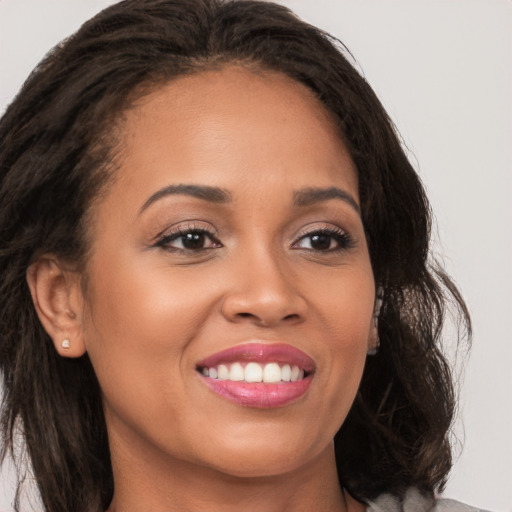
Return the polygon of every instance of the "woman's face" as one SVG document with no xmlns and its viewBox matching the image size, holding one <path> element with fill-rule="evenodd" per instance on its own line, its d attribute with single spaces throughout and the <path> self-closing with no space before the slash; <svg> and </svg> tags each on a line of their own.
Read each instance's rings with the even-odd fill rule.
<svg viewBox="0 0 512 512">
<path fill-rule="evenodd" d="M 356 394 L 373 331 L 374 281 L 359 209 L 358 182 L 355 167 L 328 113 L 307 88 L 278 73 L 253 72 L 233 66 L 178 79 L 142 99 L 126 114 L 122 124 L 123 137 L 115 183 L 93 207 L 92 254 L 87 266 L 88 281 L 83 321 L 84 341 L 104 394 L 104 406 L 114 460 L 151 460 L 151 464 L 189 463 L 239 476 L 277 475 L 305 465 L 315 457 L 332 452 L 332 438 L 344 420 Z"/>
</svg>

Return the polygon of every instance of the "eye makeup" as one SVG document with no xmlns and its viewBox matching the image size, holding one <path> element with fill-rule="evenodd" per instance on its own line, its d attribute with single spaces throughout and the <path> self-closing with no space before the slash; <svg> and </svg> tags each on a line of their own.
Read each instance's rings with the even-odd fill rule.
<svg viewBox="0 0 512 512">
<path fill-rule="evenodd" d="M 293 249 L 297 249 L 310 250 L 318 252 L 330 252 L 328 253 L 345 251 L 355 247 L 355 242 L 347 232 L 336 226 L 328 226 L 317 229 L 312 229 L 309 231 L 300 235 L 298 239 L 292 246 Z"/>
<path fill-rule="evenodd" d="M 206 250 L 215 249 L 222 247 L 222 243 L 218 240 L 215 229 L 210 225 L 203 222 L 191 221 L 187 221 L 167 230 L 158 236 L 154 247 L 162 248 L 170 252 L 182 253 L 193 252 L 201 252 Z"/>
</svg>

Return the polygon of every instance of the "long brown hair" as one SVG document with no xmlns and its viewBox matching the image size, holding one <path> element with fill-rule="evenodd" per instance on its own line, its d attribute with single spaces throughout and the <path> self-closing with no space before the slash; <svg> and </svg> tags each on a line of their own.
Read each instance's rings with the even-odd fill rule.
<svg viewBox="0 0 512 512">
<path fill-rule="evenodd" d="M 87 355 L 77 360 L 59 357 L 36 315 L 25 279 L 28 266 L 40 253 L 51 252 L 80 266 L 88 259 L 87 214 L 94 198 L 108 187 L 109 178 L 115 173 L 116 120 L 136 97 L 178 76 L 233 62 L 281 72 L 309 87 L 337 120 L 358 171 L 362 212 L 375 278 L 384 291 L 379 326 L 381 352 L 368 360 L 355 403 L 334 441 L 340 484 L 361 500 L 368 501 L 385 491 L 401 496 L 409 485 L 430 493 L 443 486 L 452 463 L 448 434 L 455 405 L 451 371 L 439 345 L 446 308 L 452 303 L 470 333 L 468 312 L 456 288 L 440 267 L 429 258 L 431 214 L 422 184 L 404 153 L 395 129 L 371 88 L 352 66 L 347 50 L 337 40 L 298 19 L 286 7 L 259 1 L 185 0 L 127 0 L 104 10 L 48 55 L 35 70 L 0 122 L 0 365 L 4 387 L 2 414 L 2 457 L 11 450 L 18 427 L 23 437 L 45 509 L 52 512 L 105 511 L 113 495 L 113 479 L 99 386 Z"/>
</svg>

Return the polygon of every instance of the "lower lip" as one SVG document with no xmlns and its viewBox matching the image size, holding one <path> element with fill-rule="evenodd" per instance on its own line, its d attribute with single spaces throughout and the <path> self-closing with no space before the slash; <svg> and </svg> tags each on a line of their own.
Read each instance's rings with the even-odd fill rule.
<svg viewBox="0 0 512 512">
<path fill-rule="evenodd" d="M 201 376 L 208 387 L 214 392 L 224 398 L 239 405 L 256 408 L 273 408 L 282 407 L 293 402 L 305 394 L 311 384 L 313 376 L 310 375 L 296 382 L 267 383 L 249 383 L 240 381 L 220 380 Z"/>
</svg>

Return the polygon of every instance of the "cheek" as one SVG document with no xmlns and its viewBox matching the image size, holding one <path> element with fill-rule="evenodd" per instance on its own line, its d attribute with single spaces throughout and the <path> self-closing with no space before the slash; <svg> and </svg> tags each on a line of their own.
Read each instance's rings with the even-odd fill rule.
<svg viewBox="0 0 512 512">
<path fill-rule="evenodd" d="M 324 330 L 328 331 L 332 351 L 366 349 L 373 313 L 375 288 L 372 270 L 369 262 L 364 261 L 359 265 L 348 266 L 333 270 L 327 270 L 323 276 L 317 272 L 315 279 L 311 279 L 308 287 L 311 304 L 315 316 Z"/>
<path fill-rule="evenodd" d="M 311 296 L 317 298 L 313 305 L 317 324 L 312 327 L 319 334 L 318 342 L 322 347 L 322 362 L 328 370 L 324 375 L 318 375 L 326 380 L 322 384 L 326 388 L 325 405 L 333 411 L 338 411 L 337 416 L 341 413 L 344 418 L 357 392 L 366 360 L 369 341 L 372 330 L 372 321 L 374 301 L 374 284 L 372 271 L 369 264 L 358 267 L 346 268 L 337 273 L 331 272 L 330 279 L 318 279 L 310 284 Z"/>
<path fill-rule="evenodd" d="M 106 417 L 110 435 L 119 435 L 133 444 L 138 440 L 150 440 L 162 448 L 171 446 L 177 452 L 183 444 L 181 433 L 185 427 L 178 418 L 194 416 L 190 406 L 191 378 L 195 377 L 195 370 L 190 352 L 194 340 L 211 313 L 211 298 L 194 287 L 190 274 L 181 278 L 171 274 L 169 267 L 137 268 L 137 265 L 110 265 L 105 259 L 105 265 L 96 265 L 90 280 L 91 284 L 88 295 L 90 307 L 85 330 L 87 350 L 102 390 Z"/>
<path fill-rule="evenodd" d="M 171 278 L 169 268 L 148 266 L 139 269 L 137 265 L 110 264 L 106 259 L 95 266 L 90 278 L 90 288 L 88 292 L 89 312 L 86 319 L 85 338 L 88 353 L 107 401 L 122 405 L 128 395 L 133 402 L 162 407 L 162 400 L 176 402 L 181 388 L 181 377 L 190 370 L 190 360 L 185 357 L 188 345 L 194 339 L 209 313 L 207 298 L 192 286 L 190 277 L 181 279 Z M 155 393 L 155 388 L 161 391 L 160 398 Z"/>
<path fill-rule="evenodd" d="M 89 323 L 101 337 L 109 337 L 103 341 L 110 345 L 115 345 L 124 350 L 142 350 L 165 351 L 186 343 L 196 328 L 204 311 L 201 294 L 190 275 L 185 273 L 181 279 L 166 266 L 143 265 L 144 259 L 140 258 L 141 264 L 135 258 L 127 264 L 118 261 L 110 265 L 106 259 L 101 265 L 96 265 L 91 280 L 92 285 L 87 297 L 90 308 Z M 91 332 L 91 343 L 94 337 Z"/>
</svg>

